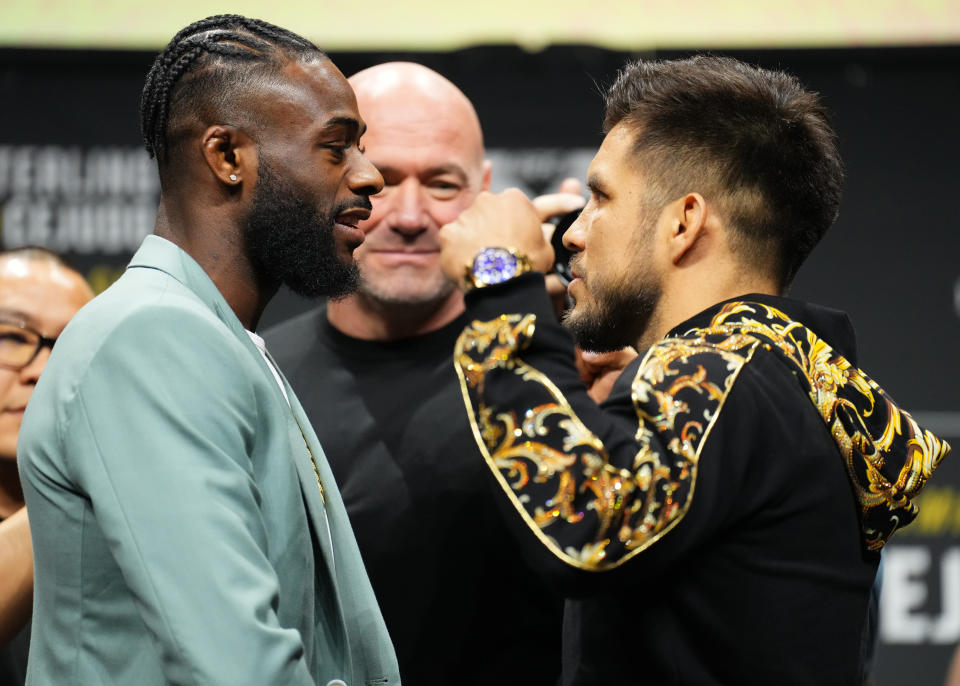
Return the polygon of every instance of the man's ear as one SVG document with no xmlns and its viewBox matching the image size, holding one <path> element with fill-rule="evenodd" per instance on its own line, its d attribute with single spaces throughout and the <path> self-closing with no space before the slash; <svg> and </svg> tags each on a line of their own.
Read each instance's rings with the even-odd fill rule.
<svg viewBox="0 0 960 686">
<path fill-rule="evenodd" d="M 670 214 L 668 218 L 670 225 L 670 232 L 668 253 L 673 264 L 679 264 L 691 251 L 697 243 L 705 234 L 708 212 L 707 205 L 702 195 L 698 193 L 688 193 L 670 205 Z"/>
<path fill-rule="evenodd" d="M 482 178 L 481 191 L 489 191 L 491 186 L 492 164 L 490 160 L 484 159 L 482 166 Z"/>
<path fill-rule="evenodd" d="M 238 128 L 226 125 L 214 125 L 207 128 L 202 135 L 201 144 L 204 159 L 216 178 L 228 187 L 238 187 L 245 181 L 253 182 L 256 177 L 257 158 L 255 145 L 251 139 Z"/>
</svg>

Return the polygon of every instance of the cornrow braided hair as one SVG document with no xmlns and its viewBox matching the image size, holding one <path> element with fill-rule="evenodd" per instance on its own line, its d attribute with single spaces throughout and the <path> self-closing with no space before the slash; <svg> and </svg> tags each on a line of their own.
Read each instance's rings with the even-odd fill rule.
<svg viewBox="0 0 960 686">
<path fill-rule="evenodd" d="M 212 16 L 194 23 L 179 31 L 156 58 L 147 76 L 140 100 L 141 129 L 147 152 L 163 162 L 169 147 L 169 124 L 176 114 L 198 112 L 205 104 L 224 105 L 231 87 L 251 84 L 257 73 L 256 66 L 275 72 L 287 61 L 300 57 L 326 58 L 317 46 L 295 33 L 263 21 L 232 14 Z"/>
</svg>

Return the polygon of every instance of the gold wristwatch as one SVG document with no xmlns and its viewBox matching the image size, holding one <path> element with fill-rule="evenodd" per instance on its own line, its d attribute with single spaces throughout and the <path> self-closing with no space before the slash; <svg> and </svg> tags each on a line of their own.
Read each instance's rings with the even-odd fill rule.
<svg viewBox="0 0 960 686">
<path fill-rule="evenodd" d="M 466 291 L 504 282 L 517 276 L 532 270 L 532 266 L 528 258 L 514 249 L 507 247 L 487 247 L 477 253 L 472 263 L 465 268 L 464 282 Z"/>
</svg>

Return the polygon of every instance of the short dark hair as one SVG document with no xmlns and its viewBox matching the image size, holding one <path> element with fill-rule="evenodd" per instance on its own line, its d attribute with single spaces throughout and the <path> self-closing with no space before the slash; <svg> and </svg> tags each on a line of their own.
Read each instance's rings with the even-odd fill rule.
<svg viewBox="0 0 960 686">
<path fill-rule="evenodd" d="M 731 58 L 701 55 L 681 60 L 632 62 L 624 67 L 606 95 L 605 131 L 623 122 L 636 133 L 635 153 L 646 169 L 656 171 L 650 182 L 658 199 L 666 202 L 688 192 L 700 192 L 717 202 L 738 241 L 734 248 L 744 258 L 768 264 L 784 290 L 808 255 L 836 219 L 842 190 L 843 167 L 826 110 L 817 94 L 807 90 L 790 74 L 758 68 Z"/>
<path fill-rule="evenodd" d="M 211 118 L 235 111 L 259 80 L 276 76 L 284 64 L 295 59 L 327 59 L 314 43 L 294 33 L 266 22 L 237 15 L 225 14 L 212 16 L 194 23 L 179 31 L 156 58 L 147 76 L 140 100 L 141 129 L 148 154 L 164 163 L 178 128 L 188 123 L 192 117 Z"/>
</svg>

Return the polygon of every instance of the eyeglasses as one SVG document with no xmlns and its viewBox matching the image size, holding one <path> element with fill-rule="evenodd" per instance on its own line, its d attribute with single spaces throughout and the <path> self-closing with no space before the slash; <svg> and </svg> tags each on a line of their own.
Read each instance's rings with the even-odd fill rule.
<svg viewBox="0 0 960 686">
<path fill-rule="evenodd" d="M 22 323 L 0 320 L 0 366 L 15 370 L 20 370 L 30 364 L 44 347 L 53 348 L 57 338 L 48 338 Z"/>
</svg>

